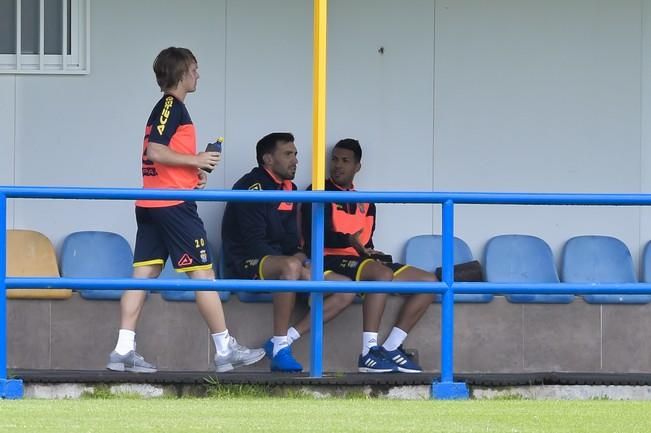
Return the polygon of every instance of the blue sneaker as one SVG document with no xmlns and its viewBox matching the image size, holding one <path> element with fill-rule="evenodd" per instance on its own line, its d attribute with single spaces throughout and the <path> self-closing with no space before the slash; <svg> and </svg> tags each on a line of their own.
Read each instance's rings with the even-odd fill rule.
<svg viewBox="0 0 651 433">
<path fill-rule="evenodd" d="M 278 351 L 276 355 L 272 358 L 270 366 L 272 372 L 286 372 L 293 373 L 302 372 L 303 369 L 300 363 L 297 362 L 293 356 L 289 346 Z"/>
<path fill-rule="evenodd" d="M 266 357 L 270 359 L 274 358 L 273 357 L 273 343 L 271 338 L 264 343 L 263 348 L 265 352 Z"/>
<path fill-rule="evenodd" d="M 398 371 L 397 365 L 390 360 L 387 356 L 387 352 L 380 346 L 376 346 L 371 348 L 365 356 L 360 355 L 358 362 L 358 371 L 364 373 L 389 373 Z"/>
<path fill-rule="evenodd" d="M 420 373 L 424 370 L 416 363 L 410 355 L 406 353 L 401 344 L 396 350 L 390 351 L 385 351 L 385 355 L 396 365 L 399 372 L 408 373 Z"/>
</svg>

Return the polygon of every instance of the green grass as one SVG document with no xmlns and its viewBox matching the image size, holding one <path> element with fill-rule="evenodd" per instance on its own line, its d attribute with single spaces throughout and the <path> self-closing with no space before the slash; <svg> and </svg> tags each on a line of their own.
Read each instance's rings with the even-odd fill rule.
<svg viewBox="0 0 651 433">
<path fill-rule="evenodd" d="M 587 401 L 468 401 L 458 402 L 369 400 L 355 399 L 258 398 L 240 397 L 241 398 L 163 399 L 140 400 L 126 399 L 38 400 L 0 401 L 0 432 L 71 432 L 97 433 L 104 432 L 250 432 L 429 432 L 588 432 L 592 433 L 609 432 L 651 432 L 651 402 Z"/>
</svg>

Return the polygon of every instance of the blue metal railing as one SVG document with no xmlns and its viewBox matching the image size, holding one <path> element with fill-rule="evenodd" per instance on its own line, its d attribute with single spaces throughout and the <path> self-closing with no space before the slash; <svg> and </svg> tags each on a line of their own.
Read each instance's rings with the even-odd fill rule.
<svg viewBox="0 0 651 433">
<path fill-rule="evenodd" d="M 553 205 L 597 205 L 642 206 L 651 205 L 651 194 L 555 194 L 402 192 L 256 191 L 208 190 L 196 191 L 55 187 L 0 187 L 0 227 L 6 227 L 6 201 L 11 198 L 128 200 L 143 199 L 168 200 L 263 202 L 313 202 L 312 240 L 312 281 L 192 280 L 94 279 L 60 278 L 15 278 L 6 276 L 6 230 L 0 230 L 0 397 L 15 397 L 19 381 L 7 379 L 6 334 L 6 289 L 20 287 L 42 288 L 143 289 L 170 290 L 196 290 L 283 291 L 310 292 L 312 317 L 310 374 L 314 377 L 322 377 L 323 297 L 323 293 L 346 292 L 436 293 L 442 295 L 441 378 L 432 385 L 432 395 L 437 398 L 467 398 L 468 390 L 464 383 L 455 383 L 453 374 L 454 294 L 513 294 L 517 293 L 560 294 L 651 294 L 651 284 L 531 284 L 455 283 L 453 277 L 454 204 Z M 323 282 L 323 249 L 324 203 L 330 202 L 420 203 L 442 205 L 443 281 L 435 283 L 413 282 Z"/>
</svg>

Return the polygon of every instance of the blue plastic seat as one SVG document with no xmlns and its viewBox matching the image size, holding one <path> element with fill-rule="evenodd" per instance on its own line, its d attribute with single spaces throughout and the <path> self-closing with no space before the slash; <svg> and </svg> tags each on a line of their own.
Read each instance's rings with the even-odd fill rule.
<svg viewBox="0 0 651 433">
<path fill-rule="evenodd" d="M 121 236 L 115 233 L 99 231 L 82 231 L 70 234 L 64 240 L 60 256 L 61 270 L 62 277 L 73 278 L 131 278 L 133 273 L 133 254 L 129 243 Z M 83 298 L 97 300 L 119 300 L 124 290 L 103 290 L 81 289 L 80 293 Z"/>
<path fill-rule="evenodd" d="M 646 283 L 651 283 L 651 240 L 645 246 L 643 254 L 642 263 L 642 281 Z"/>
<path fill-rule="evenodd" d="M 428 272 L 434 273 L 435 269 L 442 266 L 442 236 L 438 235 L 420 235 L 411 238 L 407 241 L 405 249 L 405 264 L 420 268 Z M 453 245 L 454 265 L 467 262 L 474 260 L 472 253 L 468 245 L 461 239 L 455 237 Z M 455 302 L 487 303 L 493 299 L 493 295 L 487 294 L 459 294 L 455 296 Z M 435 300 L 440 302 L 440 295 L 436 295 Z"/>
<path fill-rule="evenodd" d="M 537 237 L 526 235 L 509 234 L 496 236 L 489 240 L 485 249 L 485 258 L 486 278 L 487 282 L 502 283 L 559 283 L 559 279 L 554 261 L 552 250 L 545 241 Z M 574 295 L 552 294 L 515 294 L 506 296 L 507 300 L 514 303 L 549 303 L 566 304 L 574 301 Z"/>
<path fill-rule="evenodd" d="M 196 298 L 194 291 L 175 291 L 160 291 L 162 298 L 168 301 L 177 301 L 194 302 Z M 184 279 L 188 278 L 187 274 L 183 272 L 176 272 L 172 265 L 170 260 L 168 259 L 159 277 L 161 279 Z M 220 291 L 219 293 L 220 299 L 224 302 L 230 298 L 230 291 Z M 210 251 L 215 251 L 212 247 Z M 220 278 L 218 274 L 216 278 Z"/>
<path fill-rule="evenodd" d="M 562 281 L 569 283 L 633 283 L 637 282 L 631 255 L 626 245 L 621 241 L 615 238 L 606 236 L 578 236 L 567 241 L 564 247 L 562 265 Z M 596 295 L 584 295 L 585 302 L 600 304 L 618 303 L 627 304 L 644 304 L 651 301 L 651 295 Z"/>
</svg>

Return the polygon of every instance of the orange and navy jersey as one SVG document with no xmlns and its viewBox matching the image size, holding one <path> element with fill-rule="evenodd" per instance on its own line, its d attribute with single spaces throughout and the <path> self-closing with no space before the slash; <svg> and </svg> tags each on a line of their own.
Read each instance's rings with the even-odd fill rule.
<svg viewBox="0 0 651 433">
<path fill-rule="evenodd" d="M 152 111 L 146 125 L 142 156 L 143 188 L 176 189 L 194 189 L 198 183 L 198 176 L 196 167 L 182 166 L 173 166 L 165 165 L 151 161 L 147 157 L 147 148 L 150 143 L 156 143 L 167 146 L 176 153 L 196 155 L 196 133 L 194 125 L 184 103 L 171 95 L 164 95 L 158 102 Z M 177 205 L 183 201 L 137 200 L 135 206 L 144 207 L 165 207 Z"/>
<path fill-rule="evenodd" d="M 226 266 L 232 268 L 249 259 L 259 259 L 268 255 L 292 255 L 301 251 L 299 239 L 297 219 L 297 207 L 295 203 L 289 202 L 229 202 L 226 207 L 222 223 L 222 237 Z M 292 181 L 279 179 L 262 167 L 256 167 L 235 183 L 233 190 L 281 190 L 292 191 L 298 189 Z"/>
<path fill-rule="evenodd" d="M 375 203 L 326 203 L 324 207 L 325 226 L 324 241 L 324 255 L 336 255 L 359 256 L 358 252 L 351 245 L 349 236 L 361 230 L 359 237 L 361 243 L 367 248 L 374 248 L 372 239 L 375 228 L 376 208 Z M 301 225 L 304 244 L 304 250 L 308 255 L 310 251 L 312 209 L 310 203 L 304 203 L 301 207 Z M 325 183 L 325 191 L 345 191 L 329 178 Z M 311 190 L 311 185 L 306 189 Z"/>
</svg>

